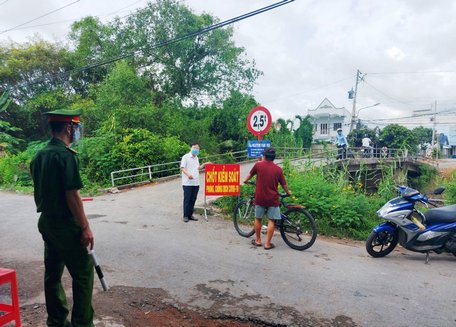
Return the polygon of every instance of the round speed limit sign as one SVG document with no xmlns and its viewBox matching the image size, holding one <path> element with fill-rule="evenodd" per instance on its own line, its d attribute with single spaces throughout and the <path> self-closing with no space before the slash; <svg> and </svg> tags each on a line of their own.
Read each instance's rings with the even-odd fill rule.
<svg viewBox="0 0 456 327">
<path fill-rule="evenodd" d="M 262 106 L 257 106 L 251 110 L 247 118 L 247 126 L 250 132 L 255 135 L 259 137 L 267 133 L 271 126 L 272 122 L 272 118 L 269 110 Z"/>
</svg>

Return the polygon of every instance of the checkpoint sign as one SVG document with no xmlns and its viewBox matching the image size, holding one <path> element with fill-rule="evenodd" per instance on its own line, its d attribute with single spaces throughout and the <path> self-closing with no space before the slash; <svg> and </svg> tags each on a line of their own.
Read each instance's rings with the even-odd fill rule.
<svg viewBox="0 0 456 327">
<path fill-rule="evenodd" d="M 240 195 L 240 164 L 206 164 L 205 169 L 205 195 L 227 195 L 236 196 Z"/>
<path fill-rule="evenodd" d="M 270 113 L 268 109 L 262 106 L 257 106 L 251 110 L 247 118 L 247 126 L 250 132 L 254 135 L 258 136 L 259 139 L 268 132 L 271 126 L 272 122 L 272 118 Z"/>
</svg>

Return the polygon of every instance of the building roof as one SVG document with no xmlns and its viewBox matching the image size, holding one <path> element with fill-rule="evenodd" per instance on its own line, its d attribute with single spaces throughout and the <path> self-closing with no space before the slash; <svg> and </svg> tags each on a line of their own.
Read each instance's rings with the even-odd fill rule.
<svg viewBox="0 0 456 327">
<path fill-rule="evenodd" d="M 326 98 L 324 98 L 324 100 L 314 109 L 309 109 L 308 112 L 309 115 L 315 118 L 322 117 L 334 117 L 334 118 L 338 117 L 342 118 L 349 117 L 350 115 L 349 111 L 344 108 L 346 107 L 342 107 L 338 108 L 334 106 L 331 102 L 331 101 Z"/>
</svg>

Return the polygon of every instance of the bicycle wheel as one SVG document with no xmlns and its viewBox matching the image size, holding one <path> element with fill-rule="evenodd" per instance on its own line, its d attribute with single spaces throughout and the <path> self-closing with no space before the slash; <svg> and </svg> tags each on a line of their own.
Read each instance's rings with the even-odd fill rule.
<svg viewBox="0 0 456 327">
<path fill-rule="evenodd" d="M 310 248 L 315 242 L 317 235 L 317 228 L 315 220 L 307 210 L 298 208 L 293 208 L 285 212 L 280 228 L 280 232 L 283 239 L 286 244 L 293 249 L 299 250 L 301 251 Z"/>
<path fill-rule="evenodd" d="M 233 220 L 234 226 L 236 230 L 241 236 L 246 237 L 251 237 L 254 233 L 255 210 L 254 206 L 253 201 L 249 201 L 243 200 L 237 204 L 234 210 Z"/>
</svg>

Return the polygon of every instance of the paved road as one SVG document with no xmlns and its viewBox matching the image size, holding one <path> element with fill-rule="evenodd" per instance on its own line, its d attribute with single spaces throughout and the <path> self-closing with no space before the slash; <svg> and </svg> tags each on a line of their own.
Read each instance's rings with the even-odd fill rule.
<svg viewBox="0 0 456 327">
<path fill-rule="evenodd" d="M 110 285 L 163 288 L 175 298 L 193 307 L 206 308 L 217 305 L 218 310 L 227 314 L 253 318 L 260 317 L 278 323 L 289 324 L 289 317 L 279 310 L 268 310 L 268 308 L 289 307 L 304 315 L 333 319 L 338 316 L 350 317 L 358 326 L 456 326 L 456 257 L 448 255 L 432 255 L 430 265 L 424 265 L 424 255 L 397 250 L 386 258 L 374 259 L 368 256 L 361 242 L 344 243 L 319 239 L 311 249 L 300 253 L 285 246 L 279 235 L 275 236 L 276 249 L 269 251 L 251 246 L 248 240 L 237 235 L 231 222 L 210 216 L 208 221 L 183 223 L 181 216 L 182 193 L 179 179 L 165 183 L 136 189 L 116 194 L 107 194 L 85 203 L 95 236 L 96 250 Z M 0 233 L 0 261 L 41 261 L 43 248 L 36 226 L 37 217 L 32 197 L 8 193 L 0 193 L 1 228 Z M 28 302 L 42 301 L 42 295 Z"/>
</svg>

